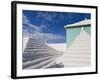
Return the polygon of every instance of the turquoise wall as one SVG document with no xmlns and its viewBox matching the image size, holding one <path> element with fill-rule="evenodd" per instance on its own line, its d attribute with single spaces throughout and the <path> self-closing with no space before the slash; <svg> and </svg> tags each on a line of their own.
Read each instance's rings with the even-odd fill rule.
<svg viewBox="0 0 100 80">
<path fill-rule="evenodd" d="M 68 28 L 66 32 L 67 35 L 66 39 L 67 37 L 67 47 L 69 47 L 69 45 L 73 42 L 80 32 L 81 30 L 81 28 Z"/>
<path fill-rule="evenodd" d="M 90 26 L 86 26 L 84 27 L 85 26 L 81 26 L 79 27 L 74 27 L 70 28 L 72 27 L 68 28 L 67 27 L 66 34 L 67 38 L 66 36 L 67 40 L 66 38 L 67 43 L 67 47 L 69 47 L 77 37 L 80 33 L 82 27 L 83 27 L 83 30 L 86 31 L 90 36 L 91 34 L 91 27 Z"/>
<path fill-rule="evenodd" d="M 85 27 L 84 26 L 84 30 L 90 35 L 91 35 L 91 27 L 89 26 Z"/>
</svg>

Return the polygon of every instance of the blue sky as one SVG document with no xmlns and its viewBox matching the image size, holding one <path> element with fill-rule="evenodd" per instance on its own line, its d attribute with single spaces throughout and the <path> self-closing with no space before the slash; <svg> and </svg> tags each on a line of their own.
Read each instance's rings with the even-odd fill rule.
<svg viewBox="0 0 100 80">
<path fill-rule="evenodd" d="M 41 11 L 37 11 L 23 10 L 23 30 L 24 36 L 31 36 L 35 38 L 39 38 L 44 40 L 48 42 L 49 43 L 65 43 L 66 41 L 66 30 L 64 28 L 65 25 L 71 24 L 85 19 L 85 18 L 90 19 L 91 17 L 92 16 L 88 13 L 79 13 L 63 12 L 51 12 Z"/>
</svg>

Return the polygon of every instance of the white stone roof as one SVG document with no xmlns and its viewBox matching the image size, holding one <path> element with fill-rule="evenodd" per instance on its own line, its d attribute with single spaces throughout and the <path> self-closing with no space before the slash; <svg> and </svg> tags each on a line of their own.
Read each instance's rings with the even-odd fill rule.
<svg viewBox="0 0 100 80">
<path fill-rule="evenodd" d="M 71 24 L 64 26 L 65 28 L 68 27 L 73 27 L 78 26 L 91 24 L 91 20 L 90 19 L 87 19 L 83 20 L 79 22 Z"/>
</svg>

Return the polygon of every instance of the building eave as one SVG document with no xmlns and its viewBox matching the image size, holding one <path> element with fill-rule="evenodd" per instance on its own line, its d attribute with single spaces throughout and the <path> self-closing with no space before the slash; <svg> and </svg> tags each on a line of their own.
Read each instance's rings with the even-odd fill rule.
<svg viewBox="0 0 100 80">
<path fill-rule="evenodd" d="M 78 27 L 91 25 L 91 22 L 89 18 L 88 20 L 84 20 L 79 22 L 67 25 L 64 26 L 65 29 L 68 28 Z"/>
</svg>

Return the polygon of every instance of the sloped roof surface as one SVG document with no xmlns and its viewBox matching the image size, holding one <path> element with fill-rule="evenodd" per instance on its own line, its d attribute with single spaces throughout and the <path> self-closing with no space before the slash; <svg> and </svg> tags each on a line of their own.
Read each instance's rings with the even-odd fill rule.
<svg viewBox="0 0 100 80">
<path fill-rule="evenodd" d="M 89 66 L 91 63 L 91 39 L 89 35 L 88 35 L 83 29 L 80 34 L 69 48 L 67 48 L 66 52 L 64 54 L 59 60 L 62 61 L 65 67 L 73 67 L 78 66 L 76 67 L 83 66 Z"/>
</svg>

